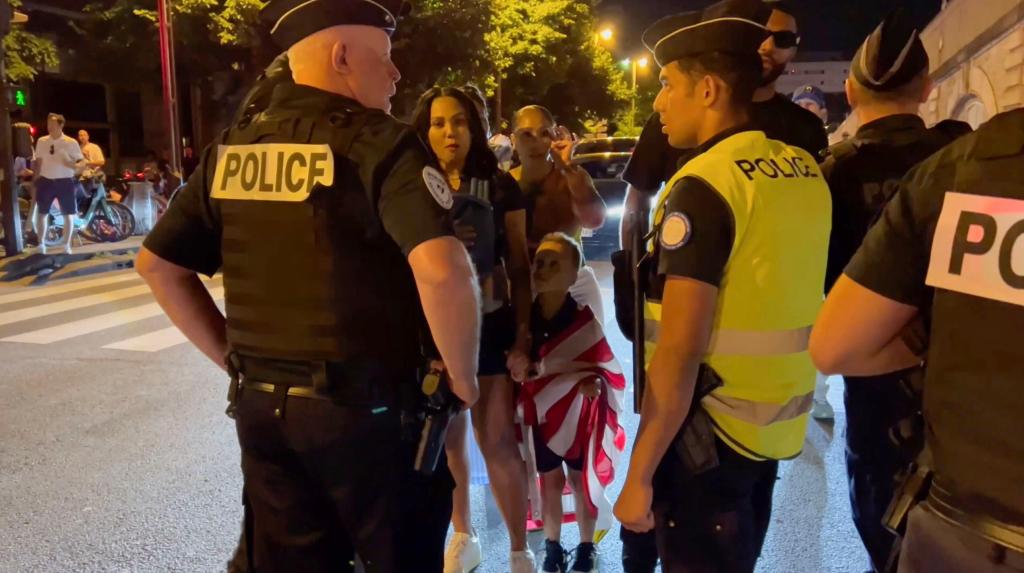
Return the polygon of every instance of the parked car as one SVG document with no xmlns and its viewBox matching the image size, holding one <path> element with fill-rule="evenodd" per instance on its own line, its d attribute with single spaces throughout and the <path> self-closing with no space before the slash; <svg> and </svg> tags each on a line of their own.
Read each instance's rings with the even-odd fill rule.
<svg viewBox="0 0 1024 573">
<path fill-rule="evenodd" d="M 619 249 L 619 228 L 623 210 L 623 204 L 627 184 L 620 178 L 637 143 L 637 137 L 615 137 L 583 140 L 575 146 L 572 163 L 583 167 L 591 176 L 599 193 L 607 206 L 606 222 L 602 228 L 595 230 L 585 230 L 583 236 L 584 253 L 588 260 L 607 260 L 612 252 Z"/>
</svg>

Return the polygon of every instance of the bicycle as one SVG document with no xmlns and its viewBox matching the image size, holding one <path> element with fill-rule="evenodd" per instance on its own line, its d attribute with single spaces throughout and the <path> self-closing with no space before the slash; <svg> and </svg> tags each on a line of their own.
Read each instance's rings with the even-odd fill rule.
<svg viewBox="0 0 1024 573">
<path fill-rule="evenodd" d="M 94 180 L 95 191 L 84 212 L 79 212 L 75 218 L 75 229 L 82 238 L 94 242 L 120 242 L 133 235 L 136 225 L 134 214 L 127 206 L 116 202 L 108 201 L 106 188 L 102 182 Z M 52 207 L 49 214 L 50 220 L 45 239 L 46 247 L 55 247 L 65 242 L 65 220 L 59 209 Z"/>
</svg>

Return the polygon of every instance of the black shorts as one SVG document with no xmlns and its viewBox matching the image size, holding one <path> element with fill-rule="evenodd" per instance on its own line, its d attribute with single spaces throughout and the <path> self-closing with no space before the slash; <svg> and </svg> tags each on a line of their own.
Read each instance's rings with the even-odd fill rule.
<svg viewBox="0 0 1024 573">
<path fill-rule="evenodd" d="M 515 322 L 513 312 L 510 306 L 506 305 L 483 316 L 482 321 L 478 371 L 478 376 L 494 376 L 507 374 L 507 353 L 515 342 Z"/>
<path fill-rule="evenodd" d="M 534 437 L 534 447 L 536 460 L 537 470 L 541 474 L 550 472 L 561 468 L 563 463 L 572 470 L 577 471 L 583 471 L 583 459 L 566 459 L 553 452 L 543 441 L 540 437 L 540 433 L 535 426 L 532 433 Z"/>
<path fill-rule="evenodd" d="M 78 212 L 75 195 L 76 187 L 75 180 L 71 178 L 61 179 L 49 179 L 41 177 L 36 182 L 36 200 L 41 214 L 47 213 L 55 200 L 59 203 L 61 213 L 65 215 L 74 215 Z"/>
</svg>

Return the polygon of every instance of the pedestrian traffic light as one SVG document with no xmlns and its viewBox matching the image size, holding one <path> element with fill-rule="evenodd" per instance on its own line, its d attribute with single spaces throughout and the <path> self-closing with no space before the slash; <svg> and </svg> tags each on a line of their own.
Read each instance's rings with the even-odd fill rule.
<svg viewBox="0 0 1024 573">
<path fill-rule="evenodd" d="M 15 109 L 29 109 L 29 97 L 28 90 L 22 86 L 15 85 L 13 86 L 9 86 L 9 94 L 8 94 L 10 105 Z"/>
</svg>

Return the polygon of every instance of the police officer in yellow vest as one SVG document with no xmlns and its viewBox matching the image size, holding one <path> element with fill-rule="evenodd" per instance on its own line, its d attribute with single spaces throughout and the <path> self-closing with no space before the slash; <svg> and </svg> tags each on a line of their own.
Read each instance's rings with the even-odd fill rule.
<svg viewBox="0 0 1024 573">
<path fill-rule="evenodd" d="M 823 372 L 860 376 L 874 375 L 920 364 L 900 334 L 921 313 L 931 314 L 923 395 L 926 438 L 934 474 L 926 500 L 911 511 L 899 561 L 900 573 L 991 573 L 1024 571 L 1024 362 L 1021 355 L 1021 334 L 1024 330 L 1024 109 L 1005 112 L 927 159 L 908 174 L 829 295 L 814 329 L 810 347 L 815 362 Z M 925 496 L 915 490 L 914 500 Z"/>
<path fill-rule="evenodd" d="M 764 4 L 758 0 L 725 0 L 703 11 L 664 18 L 645 33 L 644 40 L 661 66 L 662 90 L 655 103 L 671 145 L 701 152 L 674 176 L 656 203 L 652 252 L 655 263 L 647 301 L 648 383 L 630 469 L 615 513 L 625 526 L 638 532 L 655 528 L 664 571 L 753 571 L 767 530 L 778 461 L 800 454 L 812 400 L 815 372 L 806 348 L 810 330 L 821 304 L 831 215 L 829 192 L 816 163 L 807 152 L 771 139 L 747 127 L 747 110 L 761 73 L 756 49 L 766 37 Z M 703 436 L 710 447 L 699 464 L 683 463 L 694 456 L 692 436 Z M 699 379 L 722 383 L 705 395 L 694 398 Z"/>
<path fill-rule="evenodd" d="M 272 0 L 262 13 L 277 44 L 288 52 L 291 81 L 276 81 L 265 108 L 249 110 L 201 155 L 201 166 L 145 243 L 136 266 L 173 322 L 212 360 L 232 373 L 231 394 L 242 455 L 242 470 L 253 517 L 249 566 L 255 571 L 352 571 L 355 552 L 369 572 L 441 571 L 453 484 L 447 474 L 424 484 L 411 479 L 417 430 L 406 433 L 410 401 L 416 401 L 423 329 L 427 325 L 448 370 L 453 391 L 468 405 L 476 401 L 479 310 L 476 282 L 466 250 L 452 234 L 447 214 L 452 204 L 451 190 L 413 129 L 388 115 L 399 74 L 390 60 L 390 37 L 404 4 L 396 0 Z M 196 273 L 211 275 L 223 272 L 226 317 L 222 315 Z M 448 502 L 446 511 L 421 520 L 419 503 L 432 504 Z"/>
</svg>

